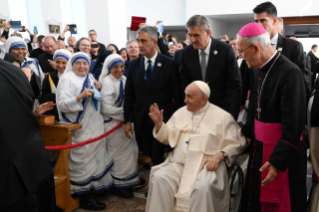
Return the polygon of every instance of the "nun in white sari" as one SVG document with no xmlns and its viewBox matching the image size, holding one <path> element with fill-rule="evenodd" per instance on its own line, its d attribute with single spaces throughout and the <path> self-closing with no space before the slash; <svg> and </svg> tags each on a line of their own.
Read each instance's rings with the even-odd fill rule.
<svg viewBox="0 0 319 212">
<path fill-rule="evenodd" d="M 103 118 L 101 112 L 101 103 L 98 99 L 99 90 L 102 84 L 96 81 L 92 74 L 88 73 L 90 65 L 90 60 L 87 54 L 80 52 L 73 55 L 69 61 L 65 71 L 60 78 L 57 90 L 56 100 L 60 121 L 73 123 L 75 122 L 81 124 L 82 128 L 72 132 L 72 144 L 79 143 L 102 135 L 104 132 Z M 107 206 L 103 203 L 99 202 L 90 194 L 92 190 L 97 192 L 109 189 L 113 186 L 113 180 L 110 174 L 110 170 L 113 165 L 113 161 L 107 151 L 105 138 L 98 141 L 79 147 L 71 149 L 69 155 L 69 169 L 71 185 L 71 194 L 82 195 L 80 203 L 80 207 L 84 209 L 95 210 L 103 210 Z"/>
<path fill-rule="evenodd" d="M 106 138 L 108 151 L 112 157 L 115 165 L 111 168 L 111 172 L 114 182 L 114 187 L 113 191 L 120 196 L 125 198 L 129 198 L 133 197 L 133 193 L 132 188 L 140 184 L 139 176 L 137 168 L 138 152 L 138 148 L 135 140 L 127 138 L 124 132 L 124 124 L 122 126 Z M 124 75 L 124 62 L 121 56 L 117 54 L 112 54 L 106 58 L 99 80 L 102 84 L 102 112 L 104 119 L 104 125 L 105 131 L 109 131 L 121 122 L 124 122 L 124 112 L 123 108 L 124 102 L 124 90 L 126 81 L 126 77 Z"/>
<path fill-rule="evenodd" d="M 42 84 L 44 77 L 44 75 L 37 59 L 32 58 L 28 58 L 26 55 L 27 55 L 28 49 L 27 45 L 23 39 L 19 37 L 14 36 L 9 38 L 8 39 L 6 43 L 6 52 L 15 56 L 20 60 L 21 64 L 21 68 L 29 68 L 31 71 L 31 79 L 30 83 L 36 98 L 40 95 Z"/>
</svg>

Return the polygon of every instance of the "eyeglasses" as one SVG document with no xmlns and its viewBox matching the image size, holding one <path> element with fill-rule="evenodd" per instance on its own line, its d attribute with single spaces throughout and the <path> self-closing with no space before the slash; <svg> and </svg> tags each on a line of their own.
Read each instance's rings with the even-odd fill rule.
<svg viewBox="0 0 319 212">
<path fill-rule="evenodd" d="M 242 55 L 244 51 L 253 46 L 255 44 L 252 44 L 243 50 L 242 51 L 238 50 L 238 52 L 241 56 Z"/>
<path fill-rule="evenodd" d="M 92 36 L 97 34 L 89 34 L 89 36 Z"/>
<path fill-rule="evenodd" d="M 80 46 L 87 47 L 91 47 L 91 45 L 80 44 L 82 45 Z"/>
</svg>

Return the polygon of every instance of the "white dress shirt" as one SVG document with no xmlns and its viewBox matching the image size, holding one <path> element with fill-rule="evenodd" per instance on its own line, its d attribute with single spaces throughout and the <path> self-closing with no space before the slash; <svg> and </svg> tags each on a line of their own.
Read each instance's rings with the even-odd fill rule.
<svg viewBox="0 0 319 212">
<path fill-rule="evenodd" d="M 210 50 L 211 44 L 211 39 L 210 37 L 209 42 L 206 48 L 204 49 L 206 50 L 198 49 L 199 61 L 200 65 L 201 63 L 201 53 L 203 50 L 206 54 L 205 55 L 206 63 L 206 67 L 207 67 L 209 59 Z"/>
<path fill-rule="evenodd" d="M 276 34 L 271 40 L 271 44 L 274 50 L 278 49 L 277 48 L 278 38 L 278 33 L 276 33 Z"/>
<path fill-rule="evenodd" d="M 152 68 L 154 66 L 158 53 L 156 50 L 156 54 L 149 60 L 151 60 Z M 145 72 L 147 70 L 148 66 L 148 61 L 149 59 L 148 58 L 144 56 L 144 62 Z"/>
</svg>

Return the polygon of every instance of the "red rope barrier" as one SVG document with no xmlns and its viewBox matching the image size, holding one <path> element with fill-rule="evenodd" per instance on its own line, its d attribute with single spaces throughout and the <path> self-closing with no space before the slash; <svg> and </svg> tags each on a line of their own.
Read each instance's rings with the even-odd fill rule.
<svg viewBox="0 0 319 212">
<path fill-rule="evenodd" d="M 65 145 L 49 146 L 45 146 L 46 150 L 53 151 L 65 149 L 67 149 L 79 147 L 87 144 L 92 143 L 101 139 L 107 136 L 116 130 L 124 124 L 124 122 L 121 122 L 112 129 L 109 131 L 95 138 L 82 142 L 75 144 Z"/>
</svg>

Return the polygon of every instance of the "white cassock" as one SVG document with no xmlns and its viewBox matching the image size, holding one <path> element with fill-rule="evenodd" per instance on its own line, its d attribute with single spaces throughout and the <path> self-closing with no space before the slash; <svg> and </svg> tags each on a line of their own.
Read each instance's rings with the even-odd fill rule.
<svg viewBox="0 0 319 212">
<path fill-rule="evenodd" d="M 165 162 L 152 168 L 150 177 L 149 190 L 147 202 L 146 211 L 151 212 L 170 212 L 174 211 L 183 212 L 219 212 L 229 211 L 230 191 L 229 192 L 227 169 L 225 163 L 221 162 L 216 171 L 207 171 L 206 166 L 207 161 L 215 154 L 221 151 L 227 152 L 228 158 L 226 162 L 229 167 L 236 159 L 243 149 L 245 144 L 245 139 L 239 135 L 240 129 L 231 115 L 213 104 L 207 103 L 204 107 L 195 113 L 191 113 L 184 107 L 175 112 L 167 124 L 163 124 L 157 135 L 154 127 L 153 135 L 156 139 L 161 142 L 175 148 L 169 155 Z"/>
<path fill-rule="evenodd" d="M 106 138 L 107 149 L 112 158 L 113 158 L 114 164 L 110 171 L 113 178 L 115 187 L 123 189 L 131 188 L 140 184 L 139 177 L 137 168 L 138 160 L 138 148 L 137 144 L 135 140 L 127 138 L 124 131 L 124 125 L 108 136 Z M 123 75 L 121 79 L 117 79 L 110 74 L 102 79 L 102 87 L 101 91 L 102 95 L 102 112 L 104 119 L 104 124 L 105 132 L 110 130 L 124 120 L 124 112 L 123 108 L 124 102 L 124 92 L 126 77 Z"/>
<path fill-rule="evenodd" d="M 98 101 L 98 109 L 97 111 L 93 103 L 92 97 L 88 97 L 78 102 L 77 103 L 76 96 L 81 93 L 84 88 L 90 88 L 94 85 L 95 79 L 90 73 L 88 77 L 81 77 L 76 75 L 72 70 L 63 74 L 59 82 L 57 90 L 57 106 L 59 113 L 59 117 L 61 121 L 72 122 L 76 122 L 82 125 L 82 128 L 72 131 L 72 144 L 79 143 L 102 135 L 104 132 L 103 118 L 101 112 L 101 103 Z M 71 149 L 69 153 L 69 170 L 71 185 L 71 193 L 82 194 L 89 193 L 91 190 L 100 191 L 108 189 L 113 186 L 113 180 L 109 171 L 113 165 L 112 157 L 107 153 L 105 138 L 84 146 Z"/>
</svg>

